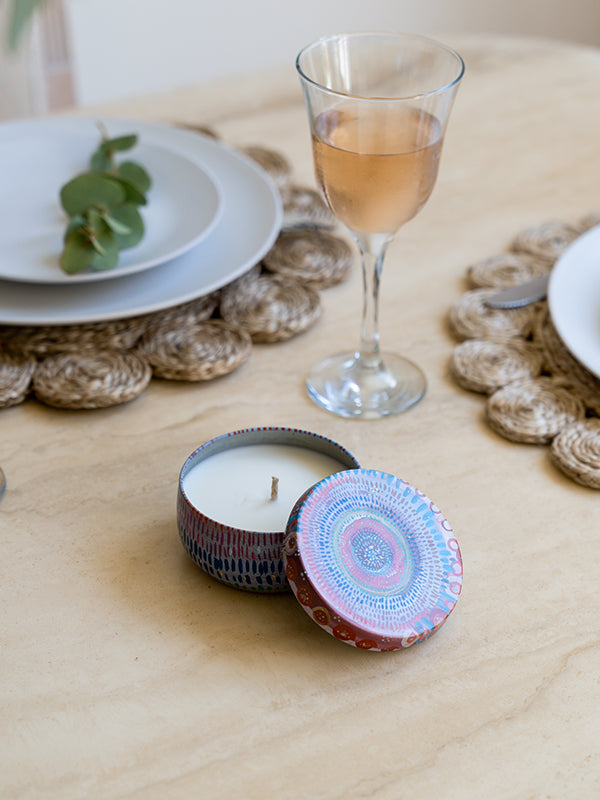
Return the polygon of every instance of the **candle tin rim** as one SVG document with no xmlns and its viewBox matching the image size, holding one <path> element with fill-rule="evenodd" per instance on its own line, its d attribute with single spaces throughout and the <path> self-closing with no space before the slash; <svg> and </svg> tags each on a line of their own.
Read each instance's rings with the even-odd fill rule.
<svg viewBox="0 0 600 800">
<path fill-rule="evenodd" d="M 360 468 L 354 471 L 346 471 L 326 477 L 305 492 L 295 505 L 290 516 L 284 539 L 283 556 L 287 577 L 294 595 L 302 608 L 314 622 L 335 637 L 359 648 L 382 651 L 402 649 L 428 638 L 442 626 L 454 609 L 462 589 L 462 558 L 458 542 L 451 527 L 437 506 L 423 492 L 396 476 L 376 470 Z M 431 559 L 435 543 L 436 569 L 442 569 L 444 576 L 441 587 L 433 587 L 439 595 L 440 606 L 429 607 L 424 603 L 421 616 L 417 613 L 414 620 L 402 621 L 403 628 L 373 624 L 371 619 L 358 620 L 350 608 L 362 590 L 368 599 L 370 594 L 369 575 L 361 572 L 348 548 L 354 522 L 349 523 L 344 505 L 336 518 L 336 489 L 347 498 L 354 485 L 362 481 L 373 482 L 378 492 L 392 491 L 412 506 L 406 516 L 415 521 L 402 536 L 415 538 L 414 527 L 419 528 L 414 546 L 418 558 L 424 527 L 430 536 L 426 558 Z M 306 542 L 305 529 L 316 509 L 316 521 L 323 521 L 322 512 L 332 533 L 331 543 L 321 534 L 316 554 Z M 374 584 L 373 596 L 379 604 L 386 591 L 377 594 L 386 583 Z M 383 547 L 377 555 L 385 554 L 385 526 L 373 529 L 383 536 Z M 333 585 L 323 580 L 323 573 L 332 580 Z M 366 583 L 361 590 L 360 583 L 364 578 Z M 345 596 L 343 587 L 351 590 Z M 390 574 L 395 574 L 390 563 Z M 360 524 L 354 530 L 363 530 Z"/>
<path fill-rule="evenodd" d="M 267 537 L 279 534 L 285 534 L 285 530 L 261 531 L 229 525 L 213 518 L 201 510 L 190 500 L 183 487 L 183 481 L 188 472 L 195 466 L 198 454 L 202 451 L 208 451 L 202 460 L 225 450 L 234 449 L 234 445 L 227 447 L 220 446 L 229 441 L 235 441 L 234 437 L 249 438 L 259 433 L 282 435 L 285 440 L 269 442 L 273 444 L 285 444 L 302 447 L 302 441 L 295 442 L 291 440 L 295 438 L 307 441 L 317 441 L 334 449 L 348 459 L 354 466 L 347 466 L 348 470 L 360 469 L 360 464 L 354 455 L 345 447 L 329 437 L 303 429 L 286 426 L 258 426 L 240 429 L 219 435 L 205 442 L 194 450 L 187 458 L 181 468 L 178 481 L 178 491 L 189 507 L 197 514 L 226 531 L 249 536 L 260 535 Z M 335 457 L 331 452 L 320 450 L 323 454 Z M 241 446 L 250 446 L 250 442 Z"/>
</svg>

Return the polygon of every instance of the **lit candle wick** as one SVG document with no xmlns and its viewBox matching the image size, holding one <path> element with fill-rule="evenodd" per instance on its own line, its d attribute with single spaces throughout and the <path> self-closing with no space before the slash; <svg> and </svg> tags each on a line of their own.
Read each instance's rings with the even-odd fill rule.
<svg viewBox="0 0 600 800">
<path fill-rule="evenodd" d="M 278 488 L 279 480 L 276 476 L 272 476 L 271 491 L 271 501 L 276 501 L 278 497 Z"/>
</svg>

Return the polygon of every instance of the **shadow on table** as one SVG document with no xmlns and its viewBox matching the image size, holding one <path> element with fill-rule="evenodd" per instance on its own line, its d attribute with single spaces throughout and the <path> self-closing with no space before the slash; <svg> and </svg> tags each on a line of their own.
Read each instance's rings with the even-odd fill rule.
<svg viewBox="0 0 600 800">
<path fill-rule="evenodd" d="M 242 659 L 247 669 L 263 669 L 265 659 L 276 657 L 290 662 L 290 668 L 297 671 L 302 663 L 313 665 L 315 660 L 333 660 L 338 666 L 355 664 L 362 670 L 367 662 L 381 668 L 382 663 L 399 668 L 413 659 L 413 651 L 429 649 L 429 641 L 403 652 L 379 653 L 363 651 L 339 641 L 317 626 L 303 610 L 291 592 L 277 593 L 262 593 L 243 591 L 220 582 L 206 573 L 187 556 L 179 540 L 175 521 L 166 519 L 143 531 L 131 531 L 127 539 L 120 539 L 120 552 L 112 551 L 110 585 L 118 602 L 127 606 L 129 615 L 136 614 L 138 625 L 147 629 L 150 636 L 159 631 L 162 639 L 170 639 L 169 649 L 179 646 L 187 651 L 191 648 L 216 652 L 231 659 Z"/>
</svg>

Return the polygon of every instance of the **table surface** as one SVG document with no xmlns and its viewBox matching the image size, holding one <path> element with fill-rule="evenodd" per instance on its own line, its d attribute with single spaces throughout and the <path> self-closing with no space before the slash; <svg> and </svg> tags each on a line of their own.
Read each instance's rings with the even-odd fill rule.
<svg viewBox="0 0 600 800">
<path fill-rule="evenodd" d="M 358 266 L 347 283 L 323 292 L 324 316 L 313 329 L 284 344 L 256 346 L 249 362 L 231 376 L 202 385 L 154 381 L 147 392 L 129 405 L 93 412 L 58 412 L 31 401 L 0 413 L 1 462 L 9 485 L 0 505 L 2 579 L 0 795 L 4 798 L 312 798 L 512 798 L 516 800 L 600 797 L 600 698 L 598 494 L 566 479 L 550 464 L 548 448 L 508 443 L 489 430 L 484 422 L 482 397 L 457 389 L 447 374 L 453 343 L 445 323 L 448 307 L 463 291 L 467 265 L 504 249 L 517 230 L 550 219 L 575 220 L 600 206 L 598 167 L 600 159 L 600 51 L 563 43 L 520 39 L 446 37 L 465 57 L 467 72 L 451 117 L 437 186 L 427 206 L 390 247 L 383 279 L 381 331 L 383 346 L 406 353 L 425 369 L 429 384 L 426 398 L 406 414 L 373 423 L 339 419 L 311 404 L 303 389 L 303 375 L 317 358 L 343 348 L 358 336 L 362 286 Z M 199 444 L 223 432 L 256 425 L 294 426 L 327 435 L 349 448 L 364 466 L 392 472 L 418 487 L 436 502 L 452 525 L 461 544 L 465 573 L 462 597 L 445 626 L 427 642 L 396 653 L 363 652 L 339 642 L 315 626 L 290 595 L 266 596 L 242 592 L 213 581 L 187 558 L 177 537 L 175 507 L 178 473 L 185 459 Z M 93 110 L 121 116 L 209 124 L 232 146 L 258 144 L 277 149 L 291 160 L 296 182 L 314 186 L 307 122 L 293 67 Z"/>
</svg>

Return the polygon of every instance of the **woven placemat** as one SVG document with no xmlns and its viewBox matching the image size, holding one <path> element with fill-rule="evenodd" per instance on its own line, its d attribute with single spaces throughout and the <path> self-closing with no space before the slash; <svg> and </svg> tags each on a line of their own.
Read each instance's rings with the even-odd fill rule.
<svg viewBox="0 0 600 800">
<path fill-rule="evenodd" d="M 325 288 L 344 281 L 349 275 L 354 259 L 353 250 L 347 242 L 325 230 L 291 230 L 283 231 L 272 249 L 263 259 L 264 266 L 271 272 L 301 281 L 314 288 Z"/>
<path fill-rule="evenodd" d="M 34 357 L 26 354 L 16 354 L 0 353 L 0 405 L 6 407 L 16 405 L 22 402 L 28 394 L 37 362 Z"/>
<path fill-rule="evenodd" d="M 220 308 L 223 319 L 248 331 L 254 342 L 276 342 L 286 340 L 310 327 L 321 315 L 321 305 L 318 293 L 308 285 L 282 275 L 271 275 L 252 272 L 226 287 L 222 293 Z"/>
<path fill-rule="evenodd" d="M 492 255 L 468 266 L 465 275 L 468 289 L 449 310 L 448 319 L 451 334 L 461 342 L 454 348 L 448 369 L 454 381 L 463 388 L 486 395 L 485 419 L 494 431 L 510 441 L 550 446 L 550 461 L 571 479 L 584 486 L 600 490 L 600 380 L 586 369 L 567 349 L 555 329 L 545 300 L 520 309 L 495 310 L 485 306 L 485 299 L 499 289 L 518 284 L 539 275 L 548 274 L 559 256 L 579 235 L 600 222 L 600 211 L 594 211 L 574 224 L 555 220 L 525 229 L 515 236 L 504 252 Z"/>
<path fill-rule="evenodd" d="M 132 400 L 144 391 L 151 379 L 151 370 L 148 363 L 131 352 L 106 350 L 80 353 L 63 353 L 47 357 L 36 367 L 33 377 L 33 390 L 37 398 L 45 404 L 59 408 L 78 409 L 88 409 L 112 406 Z"/>
<path fill-rule="evenodd" d="M 291 184 L 283 193 L 284 207 L 283 205 L 284 214 L 282 226 L 283 230 L 290 230 L 308 228 L 323 228 L 332 229 L 336 227 L 337 223 L 335 218 L 316 191 L 312 189 Z"/>
<path fill-rule="evenodd" d="M 136 349 L 136 353 L 149 362 L 155 377 L 172 380 L 191 381 L 205 381 L 224 375 L 236 369 L 250 357 L 252 343 L 249 333 L 242 328 L 231 325 L 220 319 L 213 319 L 200 323 L 184 322 L 177 325 L 164 324 L 147 331 Z"/>
<path fill-rule="evenodd" d="M 186 303 L 151 314 L 107 322 L 57 326 L 0 326 L 0 408 L 14 406 L 31 397 L 56 408 L 81 409 L 101 408 L 130 401 L 146 390 L 151 378 L 179 381 L 207 381 L 226 375 L 249 360 L 254 343 L 282 342 L 307 330 L 322 315 L 319 291 L 347 279 L 353 260 L 353 251 L 345 240 L 333 233 L 334 217 L 314 190 L 294 183 L 291 165 L 280 152 L 255 145 L 239 148 L 270 175 L 282 197 L 284 212 L 281 232 L 271 251 L 242 277 L 218 291 Z M 212 128 L 187 125 L 203 135 L 219 136 Z"/>
</svg>

